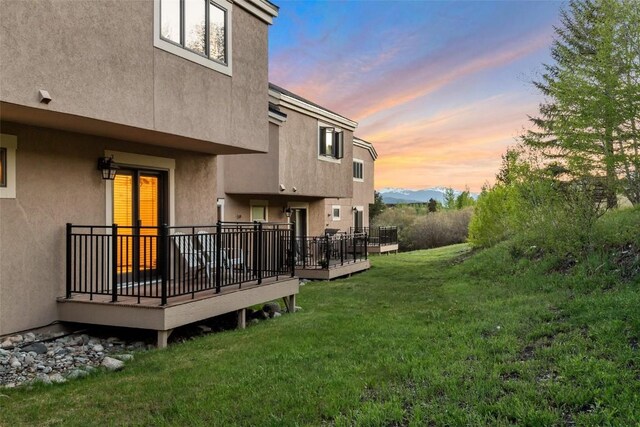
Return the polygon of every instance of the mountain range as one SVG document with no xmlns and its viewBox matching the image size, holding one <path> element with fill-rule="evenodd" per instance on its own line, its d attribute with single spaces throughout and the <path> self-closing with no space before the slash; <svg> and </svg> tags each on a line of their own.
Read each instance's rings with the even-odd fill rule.
<svg viewBox="0 0 640 427">
<path fill-rule="evenodd" d="M 384 188 L 378 191 L 382 196 L 384 203 L 389 204 L 416 203 L 423 203 L 427 202 L 432 198 L 441 203 L 444 201 L 444 196 L 447 189 L 443 187 L 435 187 L 421 190 L 416 190 L 397 188 Z M 454 190 L 455 196 L 459 195 L 463 191 Z M 471 195 L 475 200 L 479 195 L 475 193 L 471 193 Z"/>
</svg>

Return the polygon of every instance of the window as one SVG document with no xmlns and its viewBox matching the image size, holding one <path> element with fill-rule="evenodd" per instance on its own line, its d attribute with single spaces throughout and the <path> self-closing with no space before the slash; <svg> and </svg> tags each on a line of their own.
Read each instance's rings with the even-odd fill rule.
<svg viewBox="0 0 640 427">
<path fill-rule="evenodd" d="M 267 208 L 268 206 L 266 201 L 250 201 L 250 212 L 251 216 L 250 219 L 251 221 L 266 222 L 268 221 L 268 213 Z"/>
<path fill-rule="evenodd" d="M 17 137 L 13 135 L 1 134 L 0 137 L 0 198 L 16 198 L 16 160 L 15 160 L 17 145 Z"/>
<path fill-rule="evenodd" d="M 341 216 L 341 206 L 339 205 L 332 205 L 332 219 L 333 221 L 337 221 L 340 220 Z"/>
<path fill-rule="evenodd" d="M 156 24 L 154 42 L 155 46 L 184 58 L 224 73 L 231 75 L 230 51 L 231 47 L 231 4 L 226 0 L 156 0 Z"/>
<path fill-rule="evenodd" d="M 362 160 L 354 159 L 353 162 L 353 175 L 354 181 L 358 181 L 362 182 L 363 180 L 363 169 L 364 163 Z"/>
<path fill-rule="evenodd" d="M 331 127 L 327 127 L 321 126 L 319 129 L 319 155 L 336 159 L 342 159 L 344 156 L 344 132 L 338 129 Z"/>
</svg>

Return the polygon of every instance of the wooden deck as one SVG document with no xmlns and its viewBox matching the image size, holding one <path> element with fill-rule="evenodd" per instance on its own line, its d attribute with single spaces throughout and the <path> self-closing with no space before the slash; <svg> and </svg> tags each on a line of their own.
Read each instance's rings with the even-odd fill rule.
<svg viewBox="0 0 640 427">
<path fill-rule="evenodd" d="M 308 279 L 325 280 L 331 280 L 337 278 L 351 275 L 351 274 L 366 270 L 370 268 L 370 264 L 369 260 L 362 259 L 357 261 L 345 262 L 342 266 L 339 260 L 332 260 L 329 268 L 305 268 L 297 267 L 295 271 L 297 277 Z"/>
<path fill-rule="evenodd" d="M 387 253 L 387 254 L 392 252 L 397 253 L 399 248 L 399 244 L 390 244 L 386 245 L 372 245 L 368 246 L 368 252 L 371 254 L 378 254 Z"/>
<path fill-rule="evenodd" d="M 174 328 L 212 317 L 236 311 L 239 316 L 239 326 L 244 327 L 245 321 L 244 314 L 247 307 L 283 298 L 289 311 L 293 311 L 295 306 L 295 296 L 299 291 L 299 278 L 283 276 L 278 280 L 274 278 L 266 279 L 259 285 L 255 282 L 243 283 L 241 287 L 237 285 L 223 287 L 217 295 L 213 289 L 195 293 L 195 298 L 191 294 L 169 298 L 167 305 L 161 306 L 159 298 L 141 298 L 130 296 L 120 296 L 117 302 L 111 302 L 111 297 L 107 295 L 93 295 L 92 299 L 88 294 L 74 294 L 71 299 L 58 298 L 58 314 L 61 321 L 134 328 L 158 330 L 158 347 L 165 347 L 169 335 Z"/>
</svg>

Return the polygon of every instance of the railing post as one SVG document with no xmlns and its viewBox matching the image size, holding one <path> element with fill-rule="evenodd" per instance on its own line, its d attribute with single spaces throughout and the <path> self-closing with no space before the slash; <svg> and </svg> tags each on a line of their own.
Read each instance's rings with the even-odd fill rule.
<svg viewBox="0 0 640 427">
<path fill-rule="evenodd" d="M 290 239 L 291 243 L 290 252 L 291 276 L 292 277 L 296 276 L 295 275 L 295 252 L 296 254 L 295 246 L 296 242 L 295 227 L 295 222 L 291 222 L 290 227 Z"/>
<path fill-rule="evenodd" d="M 71 298 L 71 267 L 72 263 L 71 256 L 72 227 L 72 223 L 67 223 L 66 226 L 66 298 L 69 299 Z"/>
<path fill-rule="evenodd" d="M 252 254 L 253 261 L 252 265 L 253 271 L 253 276 L 254 278 L 258 276 L 258 272 L 259 268 L 258 263 L 258 226 L 256 221 L 254 221 L 253 237 Z"/>
<path fill-rule="evenodd" d="M 327 234 L 325 234 L 325 256 L 326 260 L 327 270 L 329 269 L 330 261 L 331 249 L 329 245 L 329 235 Z"/>
<path fill-rule="evenodd" d="M 111 240 L 112 238 L 111 249 L 111 269 L 112 291 L 112 302 L 117 302 L 118 280 L 118 272 L 117 268 L 118 258 L 118 224 L 112 224 L 112 233 Z"/>
<path fill-rule="evenodd" d="M 263 230 L 262 223 L 258 221 L 258 249 L 257 253 L 258 257 L 258 284 L 262 284 L 263 268 Z"/>
<path fill-rule="evenodd" d="M 216 293 L 220 293 L 221 289 L 222 261 L 222 224 L 219 220 L 216 225 L 216 236 L 215 259 L 215 283 Z"/>
<path fill-rule="evenodd" d="M 159 251 L 160 268 L 161 282 L 161 305 L 166 305 L 168 298 L 168 279 L 169 251 L 169 241 L 168 228 L 167 224 L 161 224 L 159 236 L 160 240 Z"/>
<path fill-rule="evenodd" d="M 357 243 L 356 236 L 355 234 L 351 236 L 352 238 L 353 255 L 353 259 L 355 263 L 356 261 L 356 247 Z"/>
<path fill-rule="evenodd" d="M 364 235 L 364 242 L 365 260 L 369 259 L 368 258 L 368 235 L 366 232 Z"/>
<path fill-rule="evenodd" d="M 340 255 L 341 265 L 344 265 L 344 252 L 345 250 L 346 242 L 343 236 L 340 236 Z"/>
<path fill-rule="evenodd" d="M 300 242 L 302 246 L 302 251 L 301 249 L 303 261 L 303 269 L 306 269 L 307 265 L 306 263 L 307 255 L 307 238 L 306 233 L 303 232 L 302 236 L 299 237 Z M 314 249 L 317 251 L 317 248 Z M 313 252 L 316 253 L 318 252 Z"/>
</svg>

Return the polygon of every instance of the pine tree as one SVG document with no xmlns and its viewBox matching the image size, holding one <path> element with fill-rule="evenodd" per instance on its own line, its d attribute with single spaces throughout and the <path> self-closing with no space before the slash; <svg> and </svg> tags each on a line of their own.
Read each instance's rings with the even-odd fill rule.
<svg viewBox="0 0 640 427">
<path fill-rule="evenodd" d="M 554 63 L 546 66 L 542 79 L 534 84 L 546 98 L 540 106 L 539 116 L 530 118 L 536 129 L 526 133 L 522 140 L 529 146 L 539 149 L 561 169 L 569 173 L 572 179 L 603 183 L 606 190 L 607 206 L 612 207 L 617 204 L 616 191 L 622 189 L 633 203 L 640 202 L 634 193 L 640 179 L 638 175 L 638 82 L 640 67 L 640 57 L 638 53 L 638 35 L 640 2 L 633 0 L 572 0 L 566 9 L 561 12 L 561 26 L 555 29 L 556 36 L 552 46 L 551 55 Z"/>
</svg>

